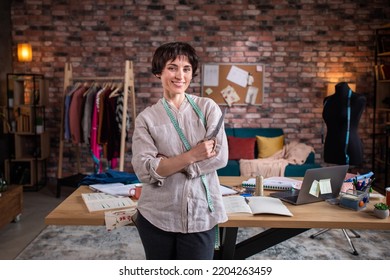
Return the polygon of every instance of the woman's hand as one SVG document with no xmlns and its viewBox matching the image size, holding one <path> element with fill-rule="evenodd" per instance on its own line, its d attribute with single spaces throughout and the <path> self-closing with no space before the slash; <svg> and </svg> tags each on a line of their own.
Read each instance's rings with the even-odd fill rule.
<svg viewBox="0 0 390 280">
<path fill-rule="evenodd" d="M 199 142 L 195 147 L 194 147 L 189 151 L 194 159 L 194 162 L 200 161 L 206 159 L 216 156 L 216 139 L 214 138 L 212 139 Z"/>
</svg>

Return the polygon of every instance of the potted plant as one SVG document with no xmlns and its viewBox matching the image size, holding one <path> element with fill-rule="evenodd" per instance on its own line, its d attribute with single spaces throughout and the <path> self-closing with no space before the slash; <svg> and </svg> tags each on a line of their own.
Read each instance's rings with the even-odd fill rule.
<svg viewBox="0 0 390 280">
<path fill-rule="evenodd" d="M 387 218 L 389 215 L 389 206 L 387 204 L 383 203 L 376 203 L 374 206 L 374 212 L 373 212 L 376 217 L 383 219 Z"/>
</svg>

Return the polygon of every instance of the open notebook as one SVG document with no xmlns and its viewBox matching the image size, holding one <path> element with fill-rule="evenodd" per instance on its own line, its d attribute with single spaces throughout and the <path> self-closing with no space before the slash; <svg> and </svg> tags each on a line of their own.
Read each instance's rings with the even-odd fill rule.
<svg viewBox="0 0 390 280">
<path fill-rule="evenodd" d="M 287 207 L 282 203 L 280 199 L 270 197 L 262 196 L 245 197 L 241 196 L 227 196 L 223 197 L 223 201 L 225 208 L 227 214 L 238 213 L 250 213 L 254 215 L 263 214 L 273 214 L 278 215 L 293 216 Z"/>
</svg>

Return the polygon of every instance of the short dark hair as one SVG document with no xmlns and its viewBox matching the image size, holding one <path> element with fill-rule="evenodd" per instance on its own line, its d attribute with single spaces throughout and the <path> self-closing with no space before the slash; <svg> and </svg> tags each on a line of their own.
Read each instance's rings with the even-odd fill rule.
<svg viewBox="0 0 390 280">
<path fill-rule="evenodd" d="M 181 42 L 173 42 L 164 44 L 157 48 L 153 56 L 152 63 L 152 73 L 155 75 L 160 75 L 162 72 L 167 62 L 175 60 L 179 56 L 186 56 L 188 59 L 192 67 L 192 77 L 195 77 L 197 75 L 196 72 L 198 67 L 198 63 L 199 59 L 194 48 L 187 43 Z"/>
</svg>

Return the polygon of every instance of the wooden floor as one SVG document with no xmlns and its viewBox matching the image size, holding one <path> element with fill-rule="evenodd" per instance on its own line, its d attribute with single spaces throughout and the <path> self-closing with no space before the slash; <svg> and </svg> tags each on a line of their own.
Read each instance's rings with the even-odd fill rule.
<svg viewBox="0 0 390 280">
<path fill-rule="evenodd" d="M 0 260 L 12 260 L 47 226 L 44 223 L 44 218 L 60 203 L 70 194 L 74 191 L 74 188 L 68 187 L 62 187 L 61 198 L 56 198 L 56 188 L 55 183 L 49 183 L 38 191 L 23 191 L 23 209 L 20 221 L 11 223 L 1 228 L 0 229 Z"/>
</svg>

